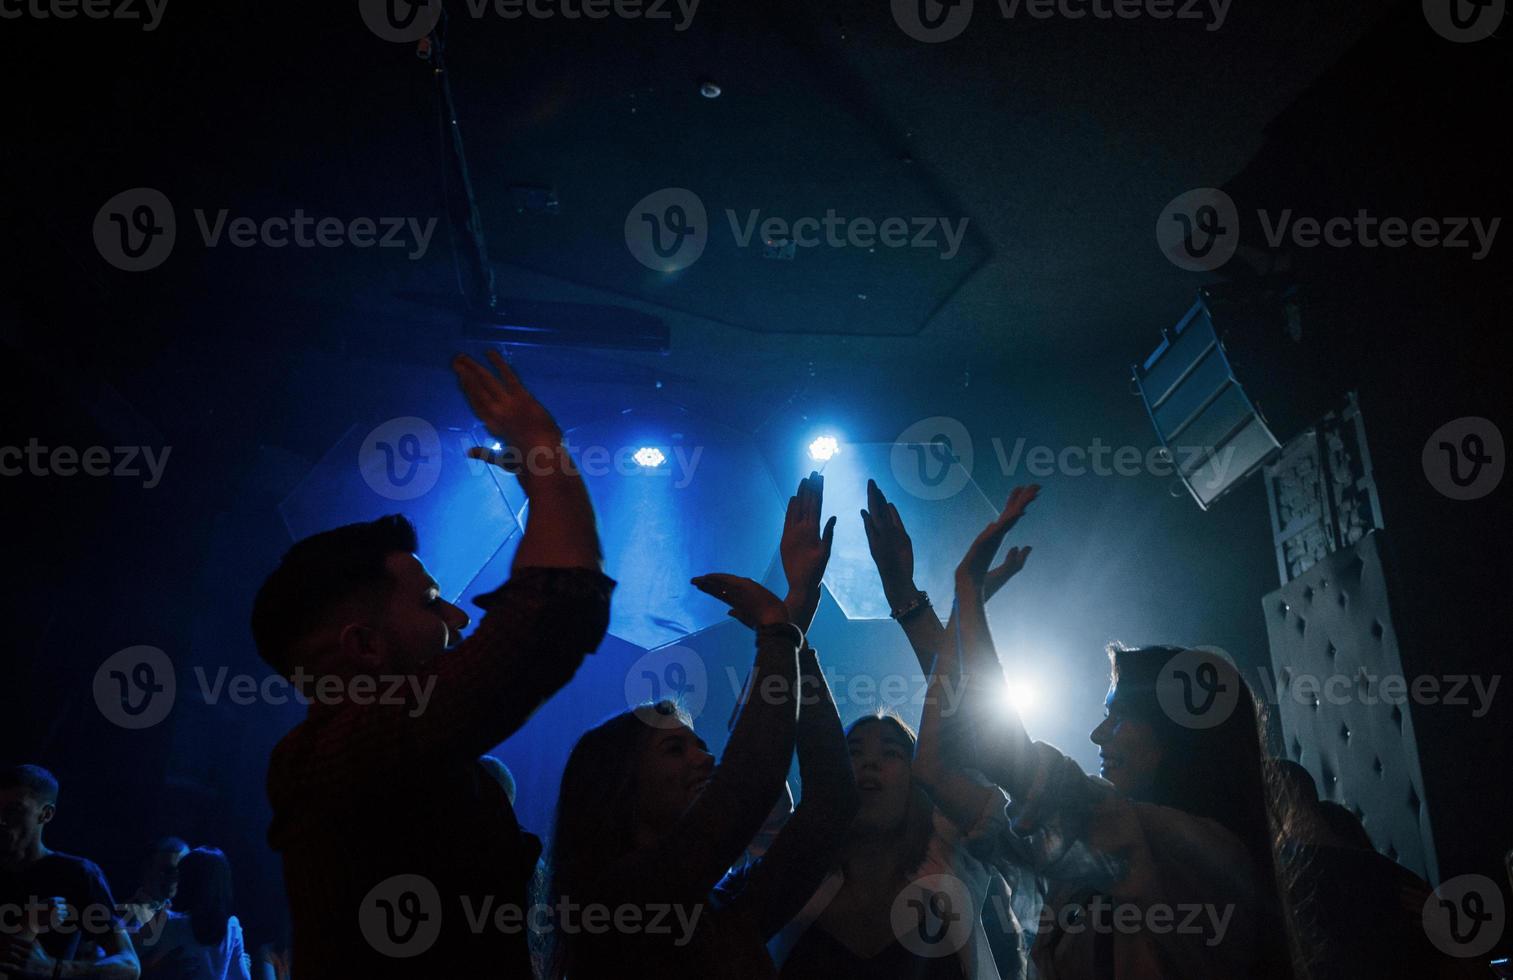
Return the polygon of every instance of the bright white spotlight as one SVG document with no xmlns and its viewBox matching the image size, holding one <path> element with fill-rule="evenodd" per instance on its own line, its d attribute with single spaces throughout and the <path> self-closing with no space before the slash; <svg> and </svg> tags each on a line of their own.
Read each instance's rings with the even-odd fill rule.
<svg viewBox="0 0 1513 980">
<path fill-rule="evenodd" d="M 840 450 L 839 440 L 834 435 L 822 435 L 813 440 L 808 447 L 808 452 L 811 459 L 822 462 L 827 461 L 837 454 Z"/>
<path fill-rule="evenodd" d="M 635 462 L 645 468 L 656 468 L 665 462 L 666 456 L 658 449 L 650 446 L 638 448 L 632 457 Z"/>
<path fill-rule="evenodd" d="M 1039 702 L 1039 693 L 1033 685 L 1021 678 L 1009 678 L 1006 683 L 1006 690 L 1004 695 L 1006 707 L 1010 707 L 1023 718 L 1033 713 Z"/>
<path fill-rule="evenodd" d="M 504 448 L 501 442 L 497 441 L 494 441 L 490 444 L 489 449 L 494 452 L 501 452 Z"/>
</svg>

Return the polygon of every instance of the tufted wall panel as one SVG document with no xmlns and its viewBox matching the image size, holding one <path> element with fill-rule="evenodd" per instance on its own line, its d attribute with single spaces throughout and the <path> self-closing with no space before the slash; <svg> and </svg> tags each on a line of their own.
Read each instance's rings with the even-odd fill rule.
<svg viewBox="0 0 1513 980">
<path fill-rule="evenodd" d="M 1434 883 L 1438 870 L 1404 666 L 1391 613 L 1391 583 L 1382 556 L 1383 531 L 1372 531 L 1352 546 L 1330 554 L 1263 600 L 1273 669 L 1266 695 L 1278 712 L 1287 755 L 1307 768 L 1319 786 L 1320 797 L 1338 801 L 1359 815 L 1378 850 Z"/>
</svg>

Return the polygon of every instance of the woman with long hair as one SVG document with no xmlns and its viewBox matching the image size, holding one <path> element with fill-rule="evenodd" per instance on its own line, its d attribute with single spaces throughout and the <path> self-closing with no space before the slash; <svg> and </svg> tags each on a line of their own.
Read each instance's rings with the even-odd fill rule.
<svg viewBox="0 0 1513 980">
<path fill-rule="evenodd" d="M 1113 648 L 1106 718 L 1089 736 L 1100 749 L 1103 779 L 1086 776 L 1068 757 L 1047 744 L 1032 742 L 1004 696 L 1004 681 L 983 608 L 983 592 L 997 548 L 1039 492 L 1038 486 L 1016 488 L 1002 512 L 976 539 L 956 570 L 956 630 L 938 657 L 926 703 L 916 773 L 946 806 L 969 810 L 980 801 L 983 789 L 961 773 L 964 766 L 979 770 L 1009 794 L 1015 853 L 1045 878 L 1048 892 L 1032 957 L 1042 978 L 1149 980 L 1293 977 L 1294 958 L 1268 814 L 1268 785 L 1256 699 L 1228 659 L 1210 652 L 1172 647 Z M 946 712 L 948 685 L 959 685 L 960 711 Z M 1025 552 L 1015 548 L 1005 561 L 1023 565 Z"/>
<path fill-rule="evenodd" d="M 818 478 L 813 476 L 790 503 L 782 550 L 791 593 L 787 603 L 750 579 L 713 574 L 693 580 L 696 587 L 730 606 L 731 615 L 756 632 L 757 647 L 749 691 L 718 764 L 688 718 L 671 702 L 644 705 L 613 717 L 580 737 L 563 772 L 551 848 L 549 897 L 556 915 L 546 973 L 575 980 L 668 973 L 700 977 L 771 977 L 775 969 L 764 945 L 812 894 L 857 808 L 857 795 L 838 714 L 815 655 L 797 623 L 807 624 L 818 601 L 819 579 L 830 550 L 832 524 L 820 535 Z M 802 786 L 800 805 L 769 848 L 734 880 L 725 880 L 780 795 L 796 747 Z M 590 931 L 583 927 L 591 913 L 614 915 L 615 928 Z"/>
<path fill-rule="evenodd" d="M 177 887 L 173 906 L 158 936 L 143 936 L 138 944 L 142 962 L 142 979 L 165 978 L 180 980 L 250 980 L 250 961 L 245 953 L 240 923 L 233 913 L 231 869 L 224 853 L 215 847 L 197 847 L 184 855 L 177 865 Z"/>
</svg>

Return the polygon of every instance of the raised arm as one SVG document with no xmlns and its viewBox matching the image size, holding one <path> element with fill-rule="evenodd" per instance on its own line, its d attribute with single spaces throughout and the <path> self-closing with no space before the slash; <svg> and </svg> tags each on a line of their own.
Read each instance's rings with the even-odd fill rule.
<svg viewBox="0 0 1513 980">
<path fill-rule="evenodd" d="M 915 585 L 913 544 L 896 506 L 889 502 L 875 481 L 868 480 L 868 508 L 861 512 L 870 551 L 882 582 L 886 600 L 893 615 L 905 632 L 922 670 L 928 675 L 936 658 L 948 644 L 955 631 L 954 618 L 943 628 L 925 593 Z M 983 586 L 984 600 L 991 599 L 1017 570 L 1006 564 L 988 571 Z"/>
<path fill-rule="evenodd" d="M 475 758 L 515 732 L 547 698 L 560 689 L 601 641 L 608 624 L 609 596 L 614 583 L 601 574 L 598 533 L 585 486 L 562 446 L 558 425 L 496 352 L 489 355 L 497 374 L 461 354 L 452 363 L 468 403 L 491 433 L 508 442 L 509 452 L 472 451 L 473 455 L 517 473 L 531 505 L 509 582 L 474 601 L 489 610 L 469 638 L 434 660 L 434 668 L 373 679 L 372 695 L 340 705 L 302 738 L 282 743 L 276 751 L 297 757 L 300 778 L 332 792 L 370 785 L 373 777 L 396 771 L 422 771 L 439 758 Z M 279 790 L 297 796 L 304 790 L 292 783 Z"/>
<path fill-rule="evenodd" d="M 811 625 L 819 603 L 823 576 L 832 550 L 836 517 L 832 516 L 821 531 L 820 525 L 823 500 L 823 476 L 816 471 L 801 481 L 795 495 L 789 499 L 780 545 L 780 556 L 788 587 L 788 594 L 784 601 L 793 623 L 806 633 Z"/>
<path fill-rule="evenodd" d="M 754 920 L 764 939 L 770 939 L 803 907 L 825 876 L 856 812 L 860 801 L 838 712 L 814 650 L 806 645 L 799 653 L 802 695 L 797 735 L 797 751 L 802 793 L 798 807 L 767 852 L 748 873 L 744 886 L 732 904 Z"/>
<path fill-rule="evenodd" d="M 888 501 L 874 480 L 868 480 L 868 507 L 861 512 L 869 548 L 883 586 L 885 598 L 893 616 L 906 633 L 922 671 L 928 673 L 945 640 L 945 633 L 926 596 L 915 584 L 913 544 L 896 507 Z"/>
<path fill-rule="evenodd" d="M 491 349 L 487 356 L 497 375 L 463 354 L 454 358 L 452 366 L 471 408 L 489 432 L 505 444 L 499 453 L 475 447 L 468 455 L 499 465 L 516 474 L 530 504 L 530 517 L 513 560 L 512 573 L 528 567 L 600 569 L 602 555 L 589 496 L 577 468 L 563 445 L 561 429 L 546 408 L 525 388 L 501 354 Z"/>
<path fill-rule="evenodd" d="M 1031 770 L 1031 743 L 1022 723 L 1007 697 L 1005 682 L 985 614 L 985 588 L 994 556 L 1006 536 L 1040 492 L 1038 484 L 1014 488 L 1001 513 L 977 536 L 956 570 L 956 613 L 958 622 L 953 645 L 960 661 L 962 720 L 976 736 L 978 768 L 1014 797 L 1027 791 Z M 1003 566 L 1012 575 L 1024 566 L 1030 549 L 1013 548 L 1006 557 Z"/>
</svg>

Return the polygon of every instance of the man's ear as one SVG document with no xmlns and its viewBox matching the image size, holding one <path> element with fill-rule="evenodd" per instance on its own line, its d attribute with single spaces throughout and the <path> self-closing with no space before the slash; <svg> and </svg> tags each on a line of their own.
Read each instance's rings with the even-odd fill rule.
<svg viewBox="0 0 1513 980">
<path fill-rule="evenodd" d="M 376 666 L 381 665 L 383 659 L 378 632 L 372 627 L 357 623 L 350 623 L 342 628 L 338 638 L 338 644 L 342 661 L 350 664 Z"/>
<path fill-rule="evenodd" d="M 45 824 L 51 821 L 55 815 L 56 811 L 56 804 L 49 802 L 42 805 L 39 811 L 39 816 L 38 823 Z"/>
</svg>

